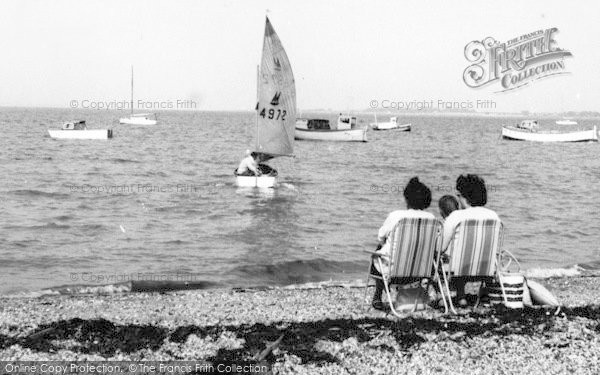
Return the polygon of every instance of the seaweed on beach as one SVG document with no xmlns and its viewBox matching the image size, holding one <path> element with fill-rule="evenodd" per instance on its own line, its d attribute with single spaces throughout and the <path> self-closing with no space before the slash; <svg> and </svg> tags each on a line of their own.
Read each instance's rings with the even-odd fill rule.
<svg viewBox="0 0 600 375">
<path fill-rule="evenodd" d="M 202 337 L 210 336 L 215 340 L 222 332 L 229 331 L 245 341 L 243 348 L 233 349 L 219 349 L 216 355 L 206 359 L 215 362 L 249 360 L 265 348 L 266 344 L 279 336 L 285 335 L 277 351 L 298 357 L 306 364 L 338 363 L 336 357 L 329 352 L 316 349 L 319 341 L 327 341 L 340 344 L 352 339 L 358 343 L 372 342 L 387 332 L 394 340 L 397 346 L 396 350 L 407 351 L 428 341 L 425 334 L 434 333 L 440 339 L 459 341 L 480 336 L 534 335 L 551 329 L 554 325 L 554 316 L 544 309 L 530 309 L 520 310 L 500 309 L 474 312 L 458 317 L 446 316 L 435 319 L 409 316 L 399 320 L 392 320 L 384 318 L 342 319 L 328 319 L 315 322 L 279 322 L 268 325 L 263 324 L 218 326 L 203 327 L 191 326 L 180 327 L 170 335 L 170 341 L 182 343 L 192 334 Z M 387 351 L 395 349 L 388 344 L 372 345 Z M 276 359 L 273 354 L 266 358 L 272 362 Z"/>
<path fill-rule="evenodd" d="M 568 307 L 562 308 L 562 312 L 568 317 L 580 317 L 592 320 L 596 320 L 600 321 L 600 306 L 594 305 L 587 305 L 589 306 Z"/>
<path fill-rule="evenodd" d="M 51 352 L 62 349 L 56 342 L 70 340 L 76 343 L 72 349 L 78 352 L 100 354 L 104 356 L 111 356 L 118 352 L 129 353 L 146 348 L 155 350 L 161 347 L 168 333 L 165 329 L 147 325 L 117 325 L 105 319 L 86 320 L 76 318 L 68 320 L 63 320 L 40 326 L 37 330 L 18 342 L 22 346 L 38 351 Z"/>
<path fill-rule="evenodd" d="M 202 359 L 214 363 L 262 363 L 273 364 L 288 356 L 296 357 L 301 363 L 315 365 L 340 364 L 346 354 L 364 350 L 359 345 L 364 344 L 372 350 L 389 353 L 398 352 L 409 357 L 422 345 L 433 340 L 459 342 L 468 348 L 472 339 L 479 337 L 496 337 L 500 339 L 512 335 L 545 337 L 548 332 L 563 333 L 557 323 L 564 319 L 569 320 L 581 318 L 600 320 L 600 306 L 585 306 L 574 308 L 567 308 L 558 316 L 554 314 L 555 310 L 542 308 L 515 310 L 502 308 L 492 309 L 477 309 L 460 315 L 414 314 L 401 319 L 393 319 L 389 316 L 367 316 L 360 318 L 342 318 L 300 322 L 280 321 L 269 323 L 231 324 L 190 325 L 177 327 L 171 330 L 153 325 L 119 324 L 103 319 L 86 320 L 78 318 L 57 321 L 42 325 L 25 336 L 18 337 L 0 336 L 0 348 L 16 344 L 38 352 L 54 353 L 64 348 L 76 353 L 97 354 L 108 358 L 119 353 L 129 354 L 145 349 L 156 352 L 169 343 L 184 345 L 192 335 L 216 343 L 223 335 L 239 339 L 240 345 L 233 347 L 219 347 L 214 354 Z M 565 340 L 544 340 L 544 347 L 563 348 Z M 600 324 L 590 327 L 591 335 L 600 332 Z"/>
</svg>

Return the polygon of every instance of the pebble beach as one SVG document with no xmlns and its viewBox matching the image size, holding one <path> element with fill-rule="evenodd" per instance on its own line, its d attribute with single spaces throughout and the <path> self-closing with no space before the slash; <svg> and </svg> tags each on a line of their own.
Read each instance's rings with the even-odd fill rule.
<svg viewBox="0 0 600 375">
<path fill-rule="evenodd" d="M 38 297 L 0 297 L 0 361 L 33 361 L 48 360 L 87 361 L 105 360 L 162 361 L 201 360 L 210 363 L 235 362 L 263 364 L 274 374 L 382 374 L 397 373 L 420 374 L 426 373 L 445 374 L 551 374 L 572 373 L 583 374 L 600 372 L 600 277 L 566 277 L 539 280 L 564 304 L 557 314 L 555 308 L 530 308 L 515 310 L 485 306 L 460 309 L 458 315 L 446 315 L 440 310 L 431 309 L 406 315 L 401 319 L 370 308 L 364 301 L 364 288 L 349 284 L 326 283 L 274 288 L 194 290 L 157 293 L 114 293 L 103 295 L 53 295 Z"/>
</svg>

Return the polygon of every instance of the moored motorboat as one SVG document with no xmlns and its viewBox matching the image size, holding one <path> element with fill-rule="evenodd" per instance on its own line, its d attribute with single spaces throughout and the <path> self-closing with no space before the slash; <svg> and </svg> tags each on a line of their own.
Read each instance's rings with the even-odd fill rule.
<svg viewBox="0 0 600 375">
<path fill-rule="evenodd" d="M 60 139 L 107 139 L 112 138 L 112 129 L 88 129 L 84 120 L 64 123 L 61 129 L 48 129 L 48 132 L 51 138 Z"/>
<path fill-rule="evenodd" d="M 540 142 L 575 142 L 598 141 L 597 127 L 595 126 L 590 130 L 580 130 L 567 132 L 556 130 L 550 130 L 540 131 L 537 121 L 526 120 L 515 126 L 502 126 L 502 135 L 503 139 L 518 140 Z"/>
<path fill-rule="evenodd" d="M 356 116 L 340 115 L 337 121 L 337 127 L 333 130 L 330 125 L 329 120 L 325 119 L 297 119 L 295 129 L 295 139 L 300 140 L 340 141 L 350 141 L 367 142 L 367 133 L 368 127 L 358 128 L 356 122 Z"/>
<path fill-rule="evenodd" d="M 400 124 L 398 123 L 398 119 L 395 115 L 394 117 L 391 117 L 389 122 L 379 122 L 378 123 L 377 118 L 375 123 L 370 124 L 373 130 L 386 130 L 397 129 L 400 131 L 410 131 L 411 129 L 411 124 Z"/>
<path fill-rule="evenodd" d="M 256 137 L 255 150 L 252 154 L 258 155 L 259 163 L 280 156 L 293 156 L 294 136 L 294 124 L 296 120 L 296 95 L 295 84 L 290 62 L 278 36 L 267 17 L 266 21 L 261 64 L 257 71 Z M 258 164 L 258 169 L 261 174 L 256 176 L 251 172 L 245 173 L 234 171 L 237 186 L 245 187 L 271 188 L 276 186 L 277 171 L 265 164 Z"/>
</svg>

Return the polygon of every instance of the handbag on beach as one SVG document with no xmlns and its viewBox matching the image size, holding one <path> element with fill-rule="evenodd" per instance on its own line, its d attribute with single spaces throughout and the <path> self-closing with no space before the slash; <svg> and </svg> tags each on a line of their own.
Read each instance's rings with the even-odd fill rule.
<svg viewBox="0 0 600 375">
<path fill-rule="evenodd" d="M 498 272 L 497 279 L 496 281 L 487 285 L 489 300 L 492 305 L 504 304 L 506 307 L 516 309 L 522 309 L 524 306 L 524 300 L 525 278 L 523 274 L 519 273 Z"/>
<path fill-rule="evenodd" d="M 528 292 L 526 294 L 525 278 L 521 270 L 520 264 L 514 255 L 509 250 L 503 250 L 498 256 L 498 269 L 494 282 L 488 283 L 487 288 L 490 304 L 495 305 L 504 304 L 507 308 L 522 309 L 525 304 L 531 304 L 531 299 Z M 511 266 L 516 270 L 511 272 Z"/>
</svg>

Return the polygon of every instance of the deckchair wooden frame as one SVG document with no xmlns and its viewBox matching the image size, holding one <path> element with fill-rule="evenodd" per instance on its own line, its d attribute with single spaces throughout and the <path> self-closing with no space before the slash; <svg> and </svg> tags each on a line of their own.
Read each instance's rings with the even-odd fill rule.
<svg viewBox="0 0 600 375">
<path fill-rule="evenodd" d="M 398 317 L 402 317 L 394 306 L 390 291 L 390 285 L 404 285 L 426 279 L 431 280 L 436 277 L 447 314 L 448 306 L 443 295 L 443 286 L 439 277 L 438 267 L 441 259 L 441 244 L 442 224 L 438 219 L 430 218 L 403 218 L 395 226 L 390 237 L 390 257 L 389 272 L 382 272 L 380 276 L 371 274 L 371 265 L 370 263 L 365 290 L 365 300 L 370 278 L 382 280 L 384 284 L 384 290 L 392 313 Z M 385 270 L 382 253 L 366 251 L 372 255 L 373 262 L 377 262 L 380 270 Z M 412 312 L 416 311 L 419 299 L 417 296 Z M 403 255 L 407 261 L 412 260 L 410 265 L 401 262 Z M 400 254 L 403 249 L 409 253 Z M 429 243 L 429 248 L 421 248 Z M 425 255 L 418 253 L 425 251 Z M 411 227 L 416 225 L 416 229 Z M 430 238 L 425 238 L 428 234 Z M 429 228 L 430 232 L 426 233 Z"/>
<path fill-rule="evenodd" d="M 459 223 L 455 229 L 453 237 L 446 250 L 449 257 L 448 272 L 443 271 L 441 272 L 446 290 L 441 293 L 445 301 L 447 299 L 451 310 L 455 315 L 457 313 L 452 302 L 451 294 L 449 286 L 449 280 L 453 277 L 467 277 L 469 282 L 474 281 L 480 281 L 484 285 L 491 278 L 499 281 L 505 303 L 507 302 L 507 298 L 504 287 L 499 280 L 498 275 L 499 257 L 503 257 L 502 245 L 504 228 L 503 224 L 500 220 L 492 219 L 468 219 Z M 465 264 L 460 261 L 456 261 L 453 257 L 459 256 L 464 259 L 465 247 L 470 247 L 470 260 L 477 258 L 488 262 L 487 269 L 484 273 L 468 271 L 465 275 Z M 481 230 L 492 228 L 491 234 L 497 233 L 497 236 L 488 238 L 487 237 L 466 239 L 461 237 L 464 227 L 473 227 L 477 229 L 469 233 L 479 234 Z M 481 262 L 474 264 L 466 264 L 470 270 L 474 267 L 478 269 L 482 268 Z M 464 245 L 457 251 L 454 247 L 456 243 Z M 477 301 L 475 306 L 478 306 L 482 293 L 478 293 Z M 458 270 L 452 268 L 457 264 L 460 266 Z M 517 263 L 516 258 L 507 252 Z M 487 252 L 487 259 L 485 256 Z"/>
</svg>

